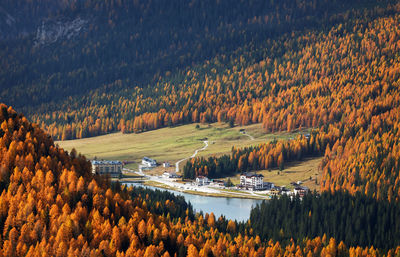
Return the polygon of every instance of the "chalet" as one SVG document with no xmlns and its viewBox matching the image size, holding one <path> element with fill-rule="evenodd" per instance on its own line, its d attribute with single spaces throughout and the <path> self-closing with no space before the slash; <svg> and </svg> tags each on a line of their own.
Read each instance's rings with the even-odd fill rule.
<svg viewBox="0 0 400 257">
<path fill-rule="evenodd" d="M 196 183 L 199 187 L 200 186 L 206 185 L 210 183 L 208 178 L 204 176 L 198 176 L 196 179 Z"/>
<path fill-rule="evenodd" d="M 280 192 L 279 188 L 274 188 L 270 190 L 270 195 L 275 196 L 277 196 L 281 194 L 281 190 Z"/>
<path fill-rule="evenodd" d="M 242 173 L 240 177 L 240 185 L 245 188 L 248 189 L 255 190 L 259 190 L 263 189 L 264 184 L 263 181 L 264 176 L 260 174 L 248 173 Z"/>
<path fill-rule="evenodd" d="M 143 157 L 142 162 L 142 166 L 147 167 L 156 167 L 157 165 L 156 160 L 146 157 Z"/>
<path fill-rule="evenodd" d="M 284 195 L 291 195 L 292 193 L 290 190 L 285 187 L 281 187 L 281 194 Z"/>
<path fill-rule="evenodd" d="M 300 195 L 298 196 L 302 197 L 310 191 L 308 187 L 300 186 L 296 187 L 295 187 L 293 191 L 295 195 Z"/>
<path fill-rule="evenodd" d="M 300 181 L 296 181 L 298 182 L 291 182 L 290 184 L 295 187 L 301 186 L 300 185 L 304 182 Z"/>
<path fill-rule="evenodd" d="M 103 161 L 94 160 L 92 162 L 91 160 L 92 168 L 92 173 L 95 174 L 109 174 L 112 176 L 118 176 L 122 174 L 123 163 L 120 161 L 107 161 L 101 160 Z"/>
<path fill-rule="evenodd" d="M 263 189 L 266 190 L 270 190 L 274 188 L 275 186 L 273 183 L 269 182 L 264 182 L 263 185 Z"/>
</svg>

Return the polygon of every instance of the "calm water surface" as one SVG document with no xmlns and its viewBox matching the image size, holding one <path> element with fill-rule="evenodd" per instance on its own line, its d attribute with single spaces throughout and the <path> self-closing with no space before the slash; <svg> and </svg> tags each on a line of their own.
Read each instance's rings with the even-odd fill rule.
<svg viewBox="0 0 400 257">
<path fill-rule="evenodd" d="M 248 199 L 237 198 L 215 197 L 205 196 L 190 194 L 172 190 L 159 188 L 150 186 L 146 186 L 142 184 L 138 183 L 125 183 L 126 185 L 131 186 L 138 186 L 145 187 L 151 189 L 155 189 L 172 192 L 176 195 L 182 195 L 186 201 L 192 203 L 194 210 L 198 212 L 203 211 L 203 213 L 208 213 L 213 212 L 217 219 L 220 215 L 224 215 L 226 218 L 239 221 L 245 221 L 249 218 L 251 209 L 252 206 L 262 202 L 262 200 Z"/>
</svg>

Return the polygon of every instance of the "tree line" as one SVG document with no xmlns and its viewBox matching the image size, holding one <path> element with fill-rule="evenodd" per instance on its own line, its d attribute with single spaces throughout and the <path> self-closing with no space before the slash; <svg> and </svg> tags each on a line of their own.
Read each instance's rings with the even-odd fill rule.
<svg viewBox="0 0 400 257">
<path fill-rule="evenodd" d="M 219 157 L 210 157 L 206 159 L 203 157 L 197 157 L 190 160 L 186 163 L 183 169 L 183 177 L 192 179 L 198 176 L 207 176 L 211 178 L 215 178 L 235 175 L 238 173 L 276 168 L 283 170 L 287 163 L 293 161 L 300 161 L 307 157 L 323 156 L 326 148 L 329 144 L 333 144 L 336 140 L 335 136 L 331 133 L 321 133 L 315 130 L 310 134 L 302 135 L 287 141 L 274 141 L 254 146 L 239 148 L 233 147 L 230 155 L 223 155 Z"/>
</svg>

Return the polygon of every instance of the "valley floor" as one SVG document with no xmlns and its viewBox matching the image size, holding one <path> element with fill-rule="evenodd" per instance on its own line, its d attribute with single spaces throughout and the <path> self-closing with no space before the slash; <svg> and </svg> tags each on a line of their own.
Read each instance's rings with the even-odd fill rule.
<svg viewBox="0 0 400 257">
<path fill-rule="evenodd" d="M 201 195 L 220 197 L 249 198 L 258 199 L 270 199 L 270 190 L 258 191 L 238 190 L 231 188 L 223 188 L 215 185 L 203 186 L 198 186 L 192 183 L 176 180 L 166 179 L 155 173 L 150 171 L 138 172 L 132 170 L 129 172 L 125 172 L 124 177 L 118 180 L 123 183 L 131 182 L 136 183 L 140 182 L 150 186 L 194 194 Z M 272 182 L 277 186 L 284 186 L 292 190 L 293 186 L 289 183 L 301 181 L 303 186 L 307 187 L 312 191 L 320 191 L 319 182 L 321 178 L 321 172 L 319 168 L 322 158 L 312 158 L 299 162 L 295 162 L 289 163 L 288 167 L 281 171 L 275 169 L 270 171 L 265 170 L 256 172 L 264 175 L 264 181 Z M 229 177 L 234 184 L 239 184 L 239 174 L 233 177 Z"/>
<path fill-rule="evenodd" d="M 212 186 L 200 186 L 192 185 L 160 178 L 164 172 L 178 172 L 182 170 L 185 161 L 195 156 L 216 156 L 230 153 L 233 147 L 242 147 L 255 145 L 273 140 L 294 138 L 301 133 L 307 133 L 307 130 L 290 133 L 285 132 L 270 134 L 265 134 L 260 124 L 230 128 L 226 123 L 214 123 L 212 124 L 191 124 L 170 128 L 166 128 L 135 134 L 129 134 L 115 133 L 97 137 L 55 142 L 60 146 L 69 151 L 75 148 L 78 152 L 83 154 L 90 159 L 120 160 L 129 163 L 124 167 L 131 171 L 124 174 L 122 182 L 142 180 L 145 176 L 145 183 L 149 185 L 197 194 L 216 196 L 253 198 L 262 199 L 268 198 L 267 192 L 263 191 L 256 192 L 231 190 Z M 319 167 L 322 158 L 314 158 L 299 162 L 291 162 L 283 171 L 273 170 L 269 171 L 265 170 L 256 172 L 264 175 L 264 181 L 271 182 L 278 186 L 290 187 L 291 182 L 303 181 L 305 185 L 312 190 L 319 189 L 318 183 L 320 174 Z M 169 162 L 171 167 L 166 168 L 161 165 L 138 176 L 139 164 L 144 156 L 156 159 L 158 163 Z M 239 183 L 239 175 L 230 178 L 234 184 Z"/>
</svg>

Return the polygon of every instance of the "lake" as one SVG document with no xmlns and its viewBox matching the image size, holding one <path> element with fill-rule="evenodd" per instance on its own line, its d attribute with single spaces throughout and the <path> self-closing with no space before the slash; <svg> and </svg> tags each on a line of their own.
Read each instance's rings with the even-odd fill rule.
<svg viewBox="0 0 400 257">
<path fill-rule="evenodd" d="M 151 186 L 147 186 L 140 183 L 124 183 L 125 185 L 130 186 L 138 186 L 145 187 L 151 189 L 156 189 L 164 191 L 168 191 L 176 195 L 180 195 L 184 197 L 186 201 L 191 203 L 196 212 L 204 211 L 202 213 L 208 213 L 213 212 L 216 217 L 217 218 L 222 215 L 229 219 L 240 221 L 246 221 L 250 215 L 251 207 L 257 204 L 262 202 L 262 200 L 250 199 L 238 198 L 216 197 L 197 195 L 167 189 L 159 188 Z"/>
</svg>

